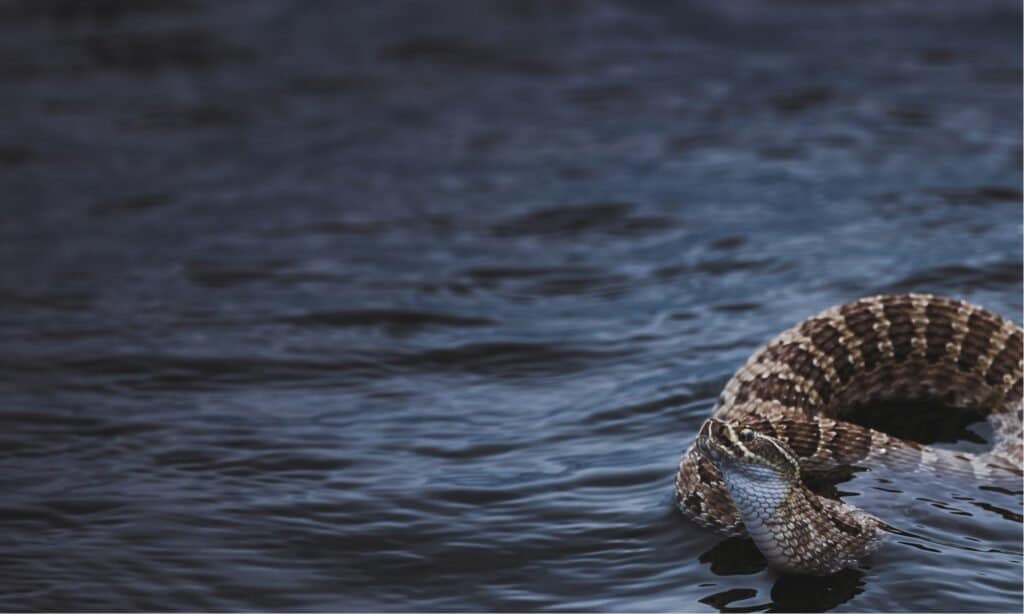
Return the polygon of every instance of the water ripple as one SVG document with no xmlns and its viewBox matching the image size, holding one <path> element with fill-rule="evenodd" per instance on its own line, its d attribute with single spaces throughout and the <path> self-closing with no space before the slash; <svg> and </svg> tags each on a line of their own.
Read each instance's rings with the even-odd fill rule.
<svg viewBox="0 0 1024 614">
<path fill-rule="evenodd" d="M 0 173 L 6 213 L 0 220 L 0 510 L 3 604 L 14 610 L 537 611 L 1022 611 L 1021 488 L 865 468 L 837 472 L 811 486 L 864 508 L 895 527 L 887 543 L 859 568 L 820 578 L 796 578 L 771 571 L 750 540 L 722 539 L 686 521 L 674 506 L 675 466 L 731 373 L 770 335 L 825 307 L 881 291 L 947 292 L 1016 318 L 1021 313 L 1020 5 L 1006 2 L 768 4 L 476 2 L 453 11 L 427 1 L 354 3 L 37 1 L 0 2 L 0 84 L 16 95 L 0 96 Z M 900 404 L 862 410 L 858 418 L 895 434 L 965 451 L 986 450 L 992 436 L 968 415 Z"/>
</svg>

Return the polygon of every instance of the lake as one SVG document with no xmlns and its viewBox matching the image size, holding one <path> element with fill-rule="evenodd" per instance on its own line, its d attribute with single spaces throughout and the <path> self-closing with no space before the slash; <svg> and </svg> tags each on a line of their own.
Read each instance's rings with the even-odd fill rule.
<svg viewBox="0 0 1024 614">
<path fill-rule="evenodd" d="M 728 377 L 768 338 L 821 309 L 874 293 L 917 291 L 960 297 L 1021 321 L 1021 6 L 1013 2 L 691 2 L 138 2 L 50 0 L 0 3 L 0 178 L 5 214 L 0 222 L 0 601 L 11 610 L 344 610 L 1021 611 L 1022 603 L 1021 491 L 867 471 L 838 486 L 846 498 L 902 530 L 862 567 L 824 578 L 779 577 L 747 540 L 724 540 L 687 522 L 672 505 L 675 467 Z M 963 424 L 921 435 L 947 446 L 982 450 L 990 432 Z M 941 413 L 916 417 L 921 424 L 949 423 Z"/>
</svg>

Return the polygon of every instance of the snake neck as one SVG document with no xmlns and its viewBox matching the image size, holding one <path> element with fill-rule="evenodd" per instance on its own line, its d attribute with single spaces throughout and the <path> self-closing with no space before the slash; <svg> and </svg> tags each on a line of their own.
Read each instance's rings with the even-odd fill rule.
<svg viewBox="0 0 1024 614">
<path fill-rule="evenodd" d="M 784 572 L 817 575 L 827 575 L 852 565 L 875 550 L 880 545 L 884 534 L 880 520 L 845 503 L 819 497 L 796 480 L 788 479 L 763 467 L 748 467 L 723 470 L 723 477 L 732 499 L 741 516 L 747 532 L 770 565 Z"/>
</svg>

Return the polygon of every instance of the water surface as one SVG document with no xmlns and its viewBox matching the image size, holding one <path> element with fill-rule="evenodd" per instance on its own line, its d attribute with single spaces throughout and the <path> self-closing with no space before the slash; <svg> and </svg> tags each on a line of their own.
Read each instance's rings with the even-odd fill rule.
<svg viewBox="0 0 1024 614">
<path fill-rule="evenodd" d="M 778 577 L 746 540 L 723 540 L 689 524 L 672 506 L 674 468 L 726 379 L 764 340 L 823 307 L 879 292 L 924 291 L 968 299 L 1021 320 L 1021 17 L 1019 3 L 734 3 L 572 2 L 398 3 L 25 1 L 0 3 L 0 176 L 5 214 L 0 220 L 0 593 L 8 609 L 677 610 L 1021 610 L 1021 492 L 861 472 L 838 489 L 902 531 L 862 568 L 822 579 Z M 966 449 L 984 448 L 985 430 L 960 426 L 929 436 Z"/>
</svg>

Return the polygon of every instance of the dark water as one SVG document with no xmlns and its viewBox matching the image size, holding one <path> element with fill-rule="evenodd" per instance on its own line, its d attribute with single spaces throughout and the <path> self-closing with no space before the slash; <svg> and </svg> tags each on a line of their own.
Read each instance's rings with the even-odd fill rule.
<svg viewBox="0 0 1024 614">
<path fill-rule="evenodd" d="M 864 568 L 821 579 L 777 577 L 747 541 L 720 539 L 689 524 L 672 507 L 674 467 L 727 377 L 766 338 L 821 308 L 871 293 L 914 290 L 964 297 L 1019 320 L 1021 309 L 1021 16 L 1019 3 L 776 3 L 530 2 L 414 3 L 25 1 L 0 4 L 0 469 L 0 603 L 4 609 L 717 610 L 1021 610 L 1021 492 L 863 472 L 838 489 L 901 530 Z M 981 450 L 985 432 L 958 428 L 934 438 Z"/>
</svg>

